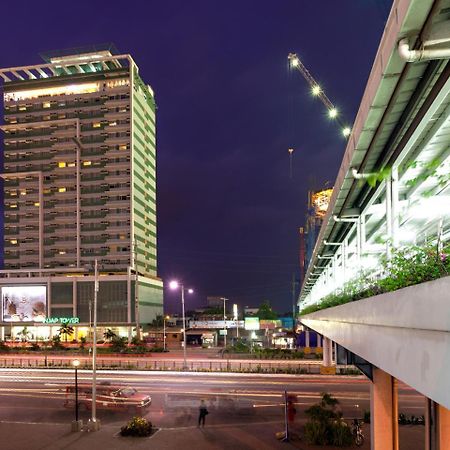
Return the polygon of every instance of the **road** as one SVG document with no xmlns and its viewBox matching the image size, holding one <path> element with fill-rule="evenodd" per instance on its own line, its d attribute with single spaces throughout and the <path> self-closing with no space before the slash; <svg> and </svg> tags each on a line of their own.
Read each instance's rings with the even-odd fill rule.
<svg viewBox="0 0 450 450">
<path fill-rule="evenodd" d="M 281 422 L 283 418 L 282 395 L 284 390 L 297 395 L 298 418 L 304 418 L 304 410 L 310 405 L 318 401 L 322 391 L 331 392 L 340 402 L 344 417 L 362 417 L 363 411 L 369 409 L 369 382 L 363 377 L 297 375 L 279 375 L 211 373 L 123 372 L 103 371 L 98 374 L 98 382 L 131 386 L 152 397 L 152 404 L 145 415 L 157 426 L 165 428 L 187 427 L 195 424 L 200 399 L 207 401 L 209 411 L 208 422 L 215 425 L 270 422 Z M 0 374 L 0 422 L 43 423 L 69 423 L 74 417 L 74 411 L 63 408 L 66 386 L 74 384 L 74 370 L 21 370 L 1 369 Z M 423 414 L 423 397 L 405 385 L 399 384 L 399 411 L 416 415 Z M 128 418 L 130 413 L 99 410 L 97 415 L 104 423 L 122 425 Z M 91 372 L 79 370 L 79 383 L 91 383 Z M 86 420 L 91 414 L 87 411 L 81 411 L 81 417 Z"/>
</svg>

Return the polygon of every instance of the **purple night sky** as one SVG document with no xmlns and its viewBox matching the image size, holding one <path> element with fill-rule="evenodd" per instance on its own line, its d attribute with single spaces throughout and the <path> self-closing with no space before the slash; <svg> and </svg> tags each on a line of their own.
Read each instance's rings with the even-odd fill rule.
<svg viewBox="0 0 450 450">
<path fill-rule="evenodd" d="M 186 308 L 203 305 L 206 295 L 224 296 L 239 304 L 256 306 L 267 299 L 278 312 L 291 310 L 291 282 L 293 272 L 298 279 L 298 227 L 304 223 L 308 188 L 334 182 L 345 146 L 336 124 L 330 123 L 321 104 L 310 96 L 306 83 L 298 72 L 288 73 L 287 58 L 288 52 L 296 52 L 350 124 L 357 111 L 391 4 L 391 0 L 282 0 L 231 0 L 224 2 L 209 0 L 181 0 L 120 2 L 88 1 L 67 2 L 42 0 L 38 2 L 9 2 L 4 5 L 0 34 L 2 67 L 40 63 L 38 52 L 111 42 L 123 53 L 130 53 L 140 68 L 140 75 L 155 91 L 158 108 L 157 124 L 158 178 L 159 275 L 167 282 L 174 276 L 197 291 Z M 179 293 L 166 292 L 167 313 L 178 312 Z M 293 178 L 289 178 L 289 147 L 294 147 Z"/>
</svg>

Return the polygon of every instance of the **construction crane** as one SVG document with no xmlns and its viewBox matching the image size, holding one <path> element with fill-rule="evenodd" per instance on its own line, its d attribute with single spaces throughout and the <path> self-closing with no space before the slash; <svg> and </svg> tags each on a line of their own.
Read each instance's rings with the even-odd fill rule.
<svg viewBox="0 0 450 450">
<path fill-rule="evenodd" d="M 338 110 L 327 96 L 323 90 L 308 70 L 295 53 L 289 53 L 288 58 L 290 63 L 290 67 L 298 70 L 302 75 L 310 87 L 312 95 L 318 98 L 323 104 L 327 110 L 329 118 L 337 121 L 337 122 L 341 128 L 342 133 L 344 137 L 348 137 L 351 133 L 351 128 L 343 123 L 339 116 L 339 112 Z"/>
</svg>

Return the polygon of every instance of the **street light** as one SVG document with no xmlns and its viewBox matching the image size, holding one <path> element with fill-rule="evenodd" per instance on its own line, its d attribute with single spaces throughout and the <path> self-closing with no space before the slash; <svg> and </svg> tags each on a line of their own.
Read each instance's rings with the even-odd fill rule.
<svg viewBox="0 0 450 450">
<path fill-rule="evenodd" d="M 163 347 L 164 353 L 166 350 L 166 320 L 169 320 L 170 318 L 170 316 L 166 315 L 168 316 L 164 316 L 163 321 Z"/>
<path fill-rule="evenodd" d="M 75 427 L 78 432 L 79 430 L 79 413 L 78 392 L 78 368 L 80 364 L 80 360 L 76 359 L 72 361 L 72 364 L 75 370 Z"/>
<path fill-rule="evenodd" d="M 224 334 L 224 349 L 226 348 L 227 342 L 227 336 L 226 317 L 226 301 L 228 301 L 228 299 L 222 297 L 223 303 L 223 312 L 224 328 L 223 332 Z"/>
<path fill-rule="evenodd" d="M 186 330 L 185 307 L 184 294 L 185 290 L 184 285 L 175 280 L 174 280 L 169 283 L 169 285 L 170 289 L 175 290 L 179 288 L 180 286 L 181 292 L 182 309 L 183 331 L 183 350 L 184 364 L 183 368 L 185 371 L 188 367 L 187 368 L 186 348 L 187 350 L 186 341 Z M 187 289 L 188 293 L 191 294 L 193 293 L 193 289 Z"/>
</svg>

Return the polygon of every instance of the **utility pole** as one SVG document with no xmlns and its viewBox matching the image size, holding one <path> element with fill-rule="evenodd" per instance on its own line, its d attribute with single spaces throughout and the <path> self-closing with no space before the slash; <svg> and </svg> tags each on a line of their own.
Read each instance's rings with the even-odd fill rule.
<svg viewBox="0 0 450 450">
<path fill-rule="evenodd" d="M 135 310 L 136 332 L 136 338 L 139 342 L 141 339 L 140 327 L 139 314 L 139 302 L 138 287 L 139 283 L 138 276 L 139 278 L 138 269 L 138 264 L 137 243 L 136 236 L 134 236 L 134 255 L 135 277 Z"/>
<path fill-rule="evenodd" d="M 97 431 L 100 427 L 100 423 L 97 419 L 96 414 L 96 369 L 97 347 L 97 300 L 99 287 L 98 276 L 98 268 L 97 259 L 95 259 L 94 274 L 94 293 L 93 330 L 92 353 L 92 414 L 90 428 L 93 431 Z"/>
<path fill-rule="evenodd" d="M 226 317 L 226 301 L 229 300 L 223 297 L 222 299 L 223 301 L 223 311 L 224 329 L 224 348 L 226 348 L 227 342 L 227 336 Z"/>
<path fill-rule="evenodd" d="M 296 311 L 296 302 L 295 304 L 296 286 L 295 273 L 293 273 L 292 276 L 292 315 L 294 323 L 293 326 L 295 329 Z"/>
</svg>

